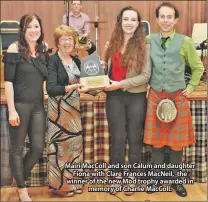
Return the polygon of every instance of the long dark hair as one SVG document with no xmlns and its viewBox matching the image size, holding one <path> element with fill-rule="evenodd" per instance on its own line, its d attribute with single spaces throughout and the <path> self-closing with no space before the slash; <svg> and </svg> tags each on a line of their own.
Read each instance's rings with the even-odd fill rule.
<svg viewBox="0 0 208 202">
<path fill-rule="evenodd" d="M 127 66 L 128 68 L 132 68 L 136 70 L 137 72 L 141 72 L 144 62 L 145 64 L 146 56 L 146 48 L 145 31 L 143 23 L 141 21 L 141 17 L 138 11 L 130 6 L 128 7 L 124 7 L 120 12 L 117 17 L 117 21 L 113 32 L 111 37 L 109 46 L 105 54 L 105 61 L 107 62 L 111 56 L 119 52 L 123 45 L 124 39 L 124 33 L 122 27 L 122 17 L 124 12 L 128 10 L 131 10 L 136 12 L 138 17 L 139 25 L 136 29 L 133 36 L 130 38 L 128 42 L 124 53 L 122 58 L 121 65 L 122 66 Z"/>
<path fill-rule="evenodd" d="M 39 22 L 41 31 L 41 34 L 38 40 L 37 41 L 35 49 L 37 57 L 38 56 L 43 57 L 45 50 L 46 52 L 46 47 L 44 43 L 43 42 L 44 37 L 42 25 L 41 19 L 35 14 L 27 14 L 23 16 L 22 16 L 20 20 L 20 24 L 19 35 L 18 47 L 19 51 L 24 53 L 26 58 L 28 61 L 30 60 L 31 52 L 30 48 L 25 38 L 25 33 L 28 26 L 32 21 L 34 19 L 35 19 Z"/>
</svg>

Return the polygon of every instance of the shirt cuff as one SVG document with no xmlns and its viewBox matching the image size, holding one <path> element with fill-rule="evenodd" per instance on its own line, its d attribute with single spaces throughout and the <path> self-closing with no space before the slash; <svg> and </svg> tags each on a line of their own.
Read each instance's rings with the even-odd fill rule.
<svg viewBox="0 0 208 202">
<path fill-rule="evenodd" d="M 126 91 L 128 90 L 124 87 L 125 85 L 123 81 L 120 81 L 121 85 L 121 90 Z"/>
<path fill-rule="evenodd" d="M 195 89 L 197 88 L 193 86 L 194 85 L 189 84 L 188 83 L 187 88 L 191 94 Z"/>
</svg>

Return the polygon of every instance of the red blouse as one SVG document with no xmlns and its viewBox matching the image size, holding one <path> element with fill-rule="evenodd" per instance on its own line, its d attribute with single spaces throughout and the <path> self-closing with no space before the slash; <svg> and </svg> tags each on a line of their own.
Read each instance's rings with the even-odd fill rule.
<svg viewBox="0 0 208 202">
<path fill-rule="evenodd" d="M 120 81 L 126 79 L 127 67 L 121 67 L 120 65 L 122 57 L 122 56 L 121 52 L 119 52 L 117 53 L 111 57 L 112 62 L 111 73 L 111 79 L 115 81 Z"/>
</svg>

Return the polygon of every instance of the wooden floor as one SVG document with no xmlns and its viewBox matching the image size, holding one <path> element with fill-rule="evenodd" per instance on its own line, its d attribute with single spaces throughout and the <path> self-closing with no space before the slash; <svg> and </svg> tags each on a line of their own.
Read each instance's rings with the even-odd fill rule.
<svg viewBox="0 0 208 202">
<path fill-rule="evenodd" d="M 110 193 L 98 192 L 88 192 L 88 186 L 85 186 L 83 194 L 79 194 L 75 195 L 72 197 L 61 197 L 53 195 L 48 189 L 47 187 L 38 187 L 28 188 L 28 190 L 30 194 L 33 201 L 142 201 L 140 202 L 149 201 L 165 201 L 163 202 L 172 201 L 190 201 L 194 202 L 199 201 L 207 201 L 207 183 L 196 183 L 193 185 L 186 185 L 187 193 L 188 191 L 188 196 L 183 198 L 176 195 L 175 191 L 168 193 L 160 192 L 152 194 L 147 194 L 144 192 L 137 192 L 133 195 L 131 196 L 127 196 L 123 193 L 121 192 L 119 193 L 115 196 L 108 194 Z M 1 201 L 18 201 L 18 198 L 16 194 L 16 188 L 14 187 L 10 187 L 6 188 L 1 188 Z"/>
</svg>

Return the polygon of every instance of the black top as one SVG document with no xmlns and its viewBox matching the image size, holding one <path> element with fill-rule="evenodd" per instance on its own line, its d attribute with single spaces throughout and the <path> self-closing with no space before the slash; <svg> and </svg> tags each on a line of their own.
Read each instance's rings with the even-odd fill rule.
<svg viewBox="0 0 208 202">
<path fill-rule="evenodd" d="M 58 53 L 53 54 L 55 55 L 50 56 L 48 68 L 48 78 L 46 83 L 46 87 L 48 95 L 51 97 L 62 95 L 65 95 L 65 86 L 69 85 L 68 84 L 68 75 L 65 69 L 59 56 L 58 57 Z M 73 56 L 71 56 L 72 60 L 75 62 L 79 69 L 80 69 L 80 64 L 81 64 L 79 59 Z"/>
<path fill-rule="evenodd" d="M 5 81 L 8 81 L 13 83 L 14 91 L 14 101 L 16 102 L 27 103 L 32 103 L 43 102 L 43 83 L 47 75 L 46 59 L 37 57 L 38 58 L 31 57 L 30 61 L 28 62 L 25 57 L 23 53 L 5 53 L 4 57 L 2 61 L 4 62 L 4 77 Z"/>
</svg>

